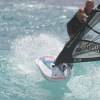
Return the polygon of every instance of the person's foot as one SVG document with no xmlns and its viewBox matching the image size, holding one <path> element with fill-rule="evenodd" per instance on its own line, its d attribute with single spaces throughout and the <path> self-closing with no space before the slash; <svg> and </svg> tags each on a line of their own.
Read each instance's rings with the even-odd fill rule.
<svg viewBox="0 0 100 100">
<path fill-rule="evenodd" d="M 60 68 L 58 66 L 52 65 L 52 74 L 54 78 L 64 78 L 64 72 L 60 70 Z"/>
<path fill-rule="evenodd" d="M 70 73 L 70 69 L 71 70 L 73 65 L 72 64 L 68 64 L 64 63 L 62 64 L 61 64 L 58 66 L 57 66 L 53 64 L 52 65 L 52 75 L 53 77 L 58 79 L 59 78 L 64 78 L 68 76 L 69 76 Z"/>
<path fill-rule="evenodd" d="M 66 63 L 62 63 L 64 64 L 59 64 L 61 65 L 57 66 L 54 64 L 52 64 L 52 68 L 57 67 L 63 72 L 67 69 L 68 65 Z"/>
<path fill-rule="evenodd" d="M 67 64 L 63 63 L 64 64 L 59 65 L 59 69 L 63 72 L 67 69 Z"/>
</svg>

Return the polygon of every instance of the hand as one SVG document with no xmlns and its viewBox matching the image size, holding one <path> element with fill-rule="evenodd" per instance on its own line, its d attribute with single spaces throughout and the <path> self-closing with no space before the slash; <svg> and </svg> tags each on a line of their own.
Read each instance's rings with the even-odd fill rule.
<svg viewBox="0 0 100 100">
<path fill-rule="evenodd" d="M 88 16 L 84 13 L 82 17 L 83 21 L 83 22 L 87 22 L 87 20 Z"/>
</svg>

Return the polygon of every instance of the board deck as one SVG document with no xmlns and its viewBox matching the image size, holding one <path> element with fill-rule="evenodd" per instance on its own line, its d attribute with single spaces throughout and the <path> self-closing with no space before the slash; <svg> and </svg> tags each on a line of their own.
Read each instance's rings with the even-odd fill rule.
<svg viewBox="0 0 100 100">
<path fill-rule="evenodd" d="M 60 71 L 61 70 L 57 67 L 52 67 L 52 66 L 54 63 L 55 58 L 52 56 L 45 56 L 43 57 L 37 58 L 35 61 L 35 63 L 38 67 L 40 70 L 40 71 L 46 79 L 51 80 L 63 80 L 68 79 L 71 74 L 71 68 L 67 67 L 64 72 Z"/>
</svg>

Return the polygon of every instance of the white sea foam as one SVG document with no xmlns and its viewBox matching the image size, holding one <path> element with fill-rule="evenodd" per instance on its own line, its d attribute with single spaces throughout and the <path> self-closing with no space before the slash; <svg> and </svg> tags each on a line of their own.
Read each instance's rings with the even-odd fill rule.
<svg viewBox="0 0 100 100">
<path fill-rule="evenodd" d="M 73 96 L 78 99 L 80 99 L 84 100 L 82 99 L 87 100 L 100 100 L 100 94 L 99 96 L 100 92 L 100 71 L 99 64 L 90 64 L 90 67 L 89 65 L 89 64 L 86 66 L 85 67 L 88 73 L 84 75 L 74 76 L 73 77 L 68 83 L 69 84 L 67 84 L 72 93 L 72 97 Z M 83 65 L 82 67 L 84 67 Z"/>
<path fill-rule="evenodd" d="M 11 55 L 14 57 L 11 57 L 12 61 L 12 63 L 16 63 L 18 68 L 19 70 L 20 68 L 20 72 L 29 73 L 33 73 L 34 67 L 33 69 L 34 65 L 34 59 L 38 57 L 43 56 L 50 55 L 57 56 L 58 52 L 60 52 L 60 51 L 62 47 L 62 43 L 55 38 L 55 37 L 43 34 L 40 34 L 40 35 L 36 37 L 34 36 L 30 37 L 32 36 L 27 36 L 20 38 L 15 39 L 12 43 L 11 50 Z"/>
</svg>

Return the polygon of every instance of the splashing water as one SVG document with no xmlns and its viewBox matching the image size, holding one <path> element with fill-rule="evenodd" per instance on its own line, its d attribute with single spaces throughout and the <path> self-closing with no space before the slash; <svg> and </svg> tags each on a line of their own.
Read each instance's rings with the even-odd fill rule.
<svg viewBox="0 0 100 100">
<path fill-rule="evenodd" d="M 100 73 L 99 62 L 88 63 L 74 64 L 74 67 L 73 67 L 71 79 L 67 82 L 66 81 L 62 82 L 52 82 L 45 79 L 44 79 L 39 70 L 35 65 L 34 63 L 34 59 L 41 56 L 48 55 L 57 56 L 59 52 L 60 52 L 64 45 L 65 41 L 68 41 L 69 37 L 66 33 L 66 26 L 65 28 L 66 23 L 73 15 L 77 10 L 76 8 L 71 7 L 47 6 L 46 6 L 42 4 L 32 4 L 24 2 L 20 4 L 14 1 L 13 2 L 5 3 L 7 2 L 2 3 L 0 7 L 0 40 L 0 100 L 57 100 L 99 100 L 100 98 L 99 93 L 100 95 Z"/>
<path fill-rule="evenodd" d="M 58 47 L 62 47 L 62 43 L 60 42 L 55 38 L 52 37 L 54 36 L 49 36 L 44 34 L 40 34 L 40 35 L 36 37 L 34 36 L 28 36 L 20 38 L 17 39 L 12 42 L 12 43 L 11 49 L 12 57 L 10 57 L 12 61 L 13 64 L 13 62 L 16 63 L 22 63 L 22 67 L 20 68 L 24 68 L 22 69 L 25 70 L 25 65 L 27 69 L 26 70 L 28 73 L 29 67 L 30 65 L 30 68 L 33 64 L 33 60 L 38 57 L 46 55 L 51 55 L 55 56 L 59 53 L 56 53 L 62 49 Z M 56 44 L 56 48 L 55 49 L 54 44 Z M 32 71 L 32 70 L 33 69 L 29 70 Z M 18 65 L 20 66 L 20 64 Z"/>
</svg>

